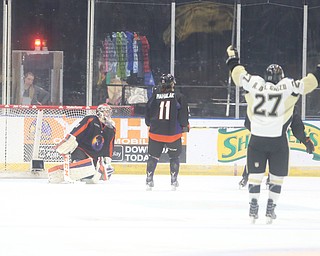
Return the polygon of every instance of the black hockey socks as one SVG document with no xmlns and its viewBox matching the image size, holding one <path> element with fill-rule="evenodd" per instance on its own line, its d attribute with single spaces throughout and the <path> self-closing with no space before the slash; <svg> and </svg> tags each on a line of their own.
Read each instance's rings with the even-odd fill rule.
<svg viewBox="0 0 320 256">
<path fill-rule="evenodd" d="M 158 161 L 159 160 L 151 156 L 149 156 L 149 158 L 147 162 L 147 168 L 146 172 L 147 176 L 147 182 L 149 179 L 149 181 L 153 180 L 153 177 Z"/>
<path fill-rule="evenodd" d="M 173 182 L 177 180 L 177 177 L 179 172 L 180 162 L 179 158 L 171 158 L 170 161 L 170 170 L 171 178 L 171 182 Z"/>
</svg>

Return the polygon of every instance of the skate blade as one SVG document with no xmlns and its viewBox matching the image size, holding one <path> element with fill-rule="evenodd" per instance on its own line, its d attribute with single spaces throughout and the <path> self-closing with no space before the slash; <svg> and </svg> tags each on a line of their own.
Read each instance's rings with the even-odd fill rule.
<svg viewBox="0 0 320 256">
<path fill-rule="evenodd" d="M 172 185 L 171 187 L 171 191 L 176 191 L 177 189 L 177 187 Z"/>
<path fill-rule="evenodd" d="M 146 187 L 146 191 L 152 191 L 152 187 L 151 187 L 147 185 Z"/>
<path fill-rule="evenodd" d="M 271 224 L 273 223 L 273 219 L 270 217 L 266 217 L 266 224 L 270 225 Z"/>
<path fill-rule="evenodd" d="M 251 224 L 255 224 L 257 219 L 259 219 L 253 216 L 250 216 L 250 220 Z"/>
</svg>

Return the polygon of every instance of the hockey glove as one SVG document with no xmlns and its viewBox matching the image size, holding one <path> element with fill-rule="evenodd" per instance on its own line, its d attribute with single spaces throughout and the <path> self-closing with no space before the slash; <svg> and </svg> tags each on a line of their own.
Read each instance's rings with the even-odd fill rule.
<svg viewBox="0 0 320 256">
<path fill-rule="evenodd" d="M 230 71 L 232 71 L 235 66 L 239 65 L 239 59 L 237 50 L 231 45 L 227 48 L 227 52 L 228 58 L 226 61 L 227 66 L 229 67 Z"/>
<path fill-rule="evenodd" d="M 311 137 L 306 137 L 306 141 L 303 143 L 306 147 L 306 151 L 308 154 L 312 154 L 315 149 L 314 145 L 310 138 Z"/>
<path fill-rule="evenodd" d="M 71 134 L 67 134 L 65 138 L 58 144 L 53 148 L 57 151 L 57 152 L 63 155 L 65 155 L 69 153 L 71 153 L 77 148 L 78 144 L 76 140 L 76 137 Z"/>
</svg>

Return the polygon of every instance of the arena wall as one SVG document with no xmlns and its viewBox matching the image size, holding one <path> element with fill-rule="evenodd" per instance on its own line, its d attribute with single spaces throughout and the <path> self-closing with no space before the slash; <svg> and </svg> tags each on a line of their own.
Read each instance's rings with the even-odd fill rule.
<svg viewBox="0 0 320 256">
<path fill-rule="evenodd" d="M 240 175 L 246 162 L 246 151 L 250 135 L 248 131 L 243 126 L 243 120 L 215 119 L 190 119 L 191 131 L 183 135 L 183 147 L 181 157 L 181 174 L 189 175 Z M 118 174 L 144 174 L 148 157 L 147 151 L 148 135 L 148 128 L 145 124 L 143 118 L 115 118 L 117 132 L 115 142 L 115 148 L 113 158 L 113 164 Z M 26 127 L 27 120 L 19 118 L 11 118 L 4 122 L 0 122 L 0 131 L 3 131 L 0 140 L 1 147 L 4 153 L 0 155 L 0 174 L 3 173 L 3 169 L 11 166 L 17 166 L 9 171 L 22 173 L 29 169 L 30 163 L 30 159 L 24 159 L 24 150 L 29 143 L 26 134 L 31 127 Z M 305 121 L 306 133 L 312 140 L 315 146 L 315 150 L 314 154 L 307 154 L 305 151 L 305 146 L 295 139 L 289 129 L 288 135 L 290 147 L 290 175 L 299 176 L 320 176 L 320 148 L 319 144 L 320 132 L 320 121 Z M 58 164 L 59 158 L 49 147 L 59 142 L 60 138 L 51 138 L 52 142 L 41 149 L 41 156 L 46 158 L 45 165 L 46 169 Z M 168 158 L 165 149 L 156 170 L 158 174 L 169 174 Z M 69 126 L 70 130 L 79 120 L 75 119 Z M 6 125 L 12 127 L 12 129 L 5 129 Z M 51 126 L 50 121 L 45 124 Z"/>
</svg>

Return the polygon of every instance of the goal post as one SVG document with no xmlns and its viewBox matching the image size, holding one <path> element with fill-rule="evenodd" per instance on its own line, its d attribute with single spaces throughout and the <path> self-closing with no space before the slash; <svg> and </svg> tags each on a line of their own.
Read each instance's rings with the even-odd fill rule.
<svg viewBox="0 0 320 256">
<path fill-rule="evenodd" d="M 18 105 L 0 105 L 0 143 L 4 153 L 0 155 L 0 177 L 33 177 L 32 170 L 46 170 L 56 165 L 64 163 L 64 158 L 54 150 L 54 146 L 60 142 L 64 137 L 84 116 L 95 114 L 97 106 L 52 106 Z M 115 117 L 126 117 L 134 115 L 134 106 L 111 106 Z M 46 172 L 37 172 L 42 174 L 41 176 L 47 177 Z"/>
</svg>

